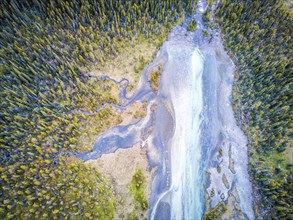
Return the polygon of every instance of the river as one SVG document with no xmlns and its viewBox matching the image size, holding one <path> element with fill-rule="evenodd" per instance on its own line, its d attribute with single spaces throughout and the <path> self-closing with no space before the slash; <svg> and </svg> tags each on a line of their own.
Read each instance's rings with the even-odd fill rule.
<svg viewBox="0 0 293 220">
<path fill-rule="evenodd" d="M 149 219 L 202 219 L 206 209 L 215 207 L 219 202 L 223 201 L 236 207 L 228 207 L 227 218 L 236 218 L 254 219 L 252 189 L 248 173 L 247 139 L 236 123 L 231 104 L 235 66 L 224 49 L 222 40 L 218 30 L 213 30 L 208 29 L 202 19 L 202 15 L 206 8 L 205 0 L 199 0 L 197 9 L 194 18 L 197 22 L 197 31 L 186 31 L 187 22 L 181 26 L 176 26 L 169 35 L 168 39 L 162 46 L 156 58 L 145 69 L 136 92 L 132 97 L 125 97 L 126 86 L 122 92 L 124 99 L 128 100 L 128 104 L 124 107 L 114 106 L 125 109 L 136 100 L 148 100 L 148 107 L 147 116 L 134 124 L 114 127 L 98 137 L 92 151 L 75 155 L 79 158 L 86 160 L 98 158 L 103 154 L 114 152 L 117 148 L 127 148 L 138 142 L 147 143 L 150 166 L 158 168 L 152 184 L 152 191 L 149 214 Z M 164 63 L 158 94 L 153 92 L 147 80 L 147 75 L 152 67 Z M 152 108 L 155 102 L 157 106 L 157 111 L 153 113 Z M 204 36 L 203 30 L 209 30 L 208 36 Z M 235 211 L 237 206 L 240 211 Z"/>
<path fill-rule="evenodd" d="M 192 36 L 185 36 L 185 29 L 179 27 L 173 31 L 176 32 L 163 47 L 166 51 L 168 55 L 168 61 L 164 67 L 164 71 L 162 75 L 162 89 L 159 96 L 165 99 L 165 105 L 167 109 L 173 109 L 173 124 L 174 128 L 172 136 L 165 145 L 169 146 L 170 154 L 171 155 L 169 166 L 171 178 L 171 183 L 168 190 L 163 195 L 158 202 L 164 201 L 170 205 L 170 215 L 172 219 L 186 219 L 192 216 L 198 218 L 202 215 L 203 209 L 203 203 L 201 202 L 201 192 L 197 186 L 201 186 L 201 181 L 199 167 L 201 157 L 200 138 L 201 113 L 203 108 L 202 81 L 203 66 L 203 59 L 200 52 L 195 45 Z M 160 216 L 152 216 L 157 219 L 166 217 L 161 215 L 167 211 L 163 212 L 160 207 Z M 158 115 L 162 113 L 158 111 Z M 165 138 L 161 137 L 162 141 Z"/>
</svg>

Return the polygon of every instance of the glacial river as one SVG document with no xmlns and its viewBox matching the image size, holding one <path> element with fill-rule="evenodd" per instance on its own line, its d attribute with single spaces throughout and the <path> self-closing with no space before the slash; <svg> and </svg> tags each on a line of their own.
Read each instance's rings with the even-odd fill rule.
<svg viewBox="0 0 293 220">
<path fill-rule="evenodd" d="M 170 181 L 167 185 L 167 189 L 161 192 L 154 203 L 154 207 L 151 213 L 151 219 L 202 219 L 205 204 L 204 200 L 203 181 L 203 174 L 204 166 L 202 152 L 202 127 L 204 103 L 203 96 L 203 81 L 204 57 L 198 45 L 197 37 L 199 33 L 186 32 L 186 28 L 178 26 L 170 33 L 168 41 L 162 46 L 161 51 L 167 54 L 168 60 L 165 64 L 163 71 L 159 96 L 160 103 L 165 110 L 157 112 L 157 117 L 161 118 L 160 114 L 167 114 L 164 112 L 169 111 L 171 116 L 173 129 L 167 140 L 165 134 L 160 135 L 159 130 L 170 128 L 170 124 L 166 124 L 166 128 L 160 123 L 159 128 L 156 127 L 154 133 L 155 139 L 159 139 L 161 143 L 168 147 L 170 156 L 165 159 L 164 163 L 166 176 L 170 177 Z M 153 187 L 155 190 L 157 182 L 155 178 Z M 159 189 L 154 191 L 160 192 Z"/>
<path fill-rule="evenodd" d="M 199 219 L 203 212 L 202 189 L 200 169 L 201 159 L 201 149 L 200 144 L 201 132 L 200 128 L 201 122 L 201 114 L 203 107 L 202 82 L 203 64 L 203 58 L 200 52 L 193 43 L 188 41 L 184 34 L 180 36 L 177 32 L 173 40 L 169 40 L 165 45 L 168 56 L 168 62 L 165 64 L 162 79 L 162 87 L 167 86 L 165 91 L 161 91 L 160 95 L 170 102 L 164 103 L 169 109 L 173 108 L 173 127 L 174 125 L 173 135 L 165 144 L 169 146 L 171 157 L 169 167 L 170 171 L 171 181 L 169 188 L 163 195 L 158 202 L 165 200 L 170 206 L 170 217 L 173 219 L 187 219 L 191 217 Z M 163 216 L 158 216 L 155 218 L 163 218 Z M 161 207 L 160 214 L 163 214 Z"/>
<path fill-rule="evenodd" d="M 134 102 L 138 100 L 148 100 L 147 116 L 136 123 L 125 126 L 117 126 L 112 128 L 98 137 L 92 151 L 75 155 L 79 158 L 86 160 L 98 158 L 103 154 L 114 152 L 117 148 L 127 148 L 138 142 L 147 143 L 150 166 L 158 168 L 152 184 L 152 191 L 149 214 L 149 219 L 202 219 L 207 204 L 212 208 L 222 201 L 230 201 L 242 211 L 230 214 L 236 218 L 254 219 L 252 189 L 248 174 L 247 139 L 236 123 L 231 104 L 231 98 L 235 66 L 224 49 L 222 41 L 217 30 L 210 30 L 209 35 L 204 38 L 203 31 L 206 27 L 202 19 L 202 14 L 206 7 L 205 1 L 199 0 L 196 16 L 197 30 L 189 33 L 186 29 L 186 24 L 174 28 L 169 35 L 168 39 L 162 46 L 156 58 L 146 67 L 140 80 L 138 88 L 132 97 L 125 97 L 126 86 L 122 92 L 122 97 L 129 102 L 125 107 L 114 106 L 121 109 L 125 109 Z M 147 75 L 151 69 L 163 63 L 163 67 L 158 94 L 153 92 L 147 80 Z M 152 111 L 152 105 L 157 104 L 157 112 Z M 218 166 L 222 167 L 219 173 Z"/>
</svg>

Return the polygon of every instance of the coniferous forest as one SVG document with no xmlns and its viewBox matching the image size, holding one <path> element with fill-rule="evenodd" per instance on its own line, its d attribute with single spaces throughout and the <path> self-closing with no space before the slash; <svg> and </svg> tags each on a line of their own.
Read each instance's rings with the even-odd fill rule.
<svg viewBox="0 0 293 220">
<path fill-rule="evenodd" d="M 292 156 L 289 148 L 292 147 L 292 105 L 293 101 L 292 90 L 292 80 L 293 76 L 292 55 L 293 41 L 292 10 L 281 1 L 272 0 L 260 1 L 249 0 L 245 1 L 224 0 L 218 8 L 216 14 L 227 48 L 231 53 L 238 70 L 233 94 L 235 113 L 250 141 L 250 171 L 256 184 L 257 191 L 262 195 L 260 205 L 261 210 L 259 214 L 265 218 L 286 219 L 292 219 Z"/>
<path fill-rule="evenodd" d="M 70 156 L 72 152 L 78 151 L 77 138 L 82 132 L 81 128 L 89 116 L 76 110 L 93 112 L 107 102 L 115 103 L 115 99 L 108 91 L 107 80 L 90 79 L 87 75 L 88 67 L 92 65 L 103 66 L 110 59 L 114 57 L 125 47 L 136 43 L 133 36 L 142 35 L 145 39 L 164 38 L 161 34 L 163 26 L 168 30 L 186 14 L 192 10 L 192 1 L 178 0 L 159 1 L 151 0 L 103 0 L 99 1 L 85 0 L 64 1 L 60 0 L 41 1 L 27 0 L 1 0 L 0 15 L 1 22 L 0 85 L 1 100 L 0 109 L 0 159 L 1 163 L 0 196 L 0 219 L 75 219 L 81 217 L 92 219 L 112 219 L 116 200 L 110 184 L 104 180 L 98 171 Z M 97 116 L 98 120 L 105 121 L 112 116 L 106 111 L 100 111 Z"/>
<path fill-rule="evenodd" d="M 74 157 L 74 153 L 84 151 L 80 144 L 80 137 L 85 136 L 85 126 L 93 119 L 99 122 L 95 127 L 96 135 L 114 125 L 114 114 L 110 107 L 102 108 L 107 103 L 118 103 L 117 95 L 118 85 L 105 78 L 91 77 L 89 73 L 93 67 L 101 68 L 127 48 L 133 47 L 141 41 L 155 42 L 157 51 L 173 27 L 194 14 L 197 1 L 191 0 L 2 0 L 0 4 L 0 183 L 0 219 L 113 219 L 117 202 L 117 196 L 111 183 L 95 168 Z M 265 219 L 293 219 L 292 208 L 292 130 L 292 105 L 293 101 L 292 90 L 293 67 L 292 56 L 293 49 L 292 6 L 289 1 L 267 0 L 223 0 L 218 4 L 215 14 L 215 21 L 219 25 L 225 46 L 236 66 L 235 80 L 233 92 L 233 106 L 236 119 L 249 139 L 249 171 L 251 175 L 257 199 L 257 214 Z M 144 176 L 139 169 L 131 182 L 131 191 L 144 211 L 148 208 L 148 202 L 144 197 Z M 149 79 L 155 91 L 159 90 L 160 72 L 154 72 Z M 204 21 L 212 28 L 216 28 L 209 20 L 211 15 L 207 11 L 204 15 Z M 193 20 L 187 28 L 191 31 L 196 31 L 197 23 Z M 226 210 L 224 203 L 220 203 L 221 209 Z M 216 219 L 216 214 L 212 213 L 210 219 Z"/>
</svg>

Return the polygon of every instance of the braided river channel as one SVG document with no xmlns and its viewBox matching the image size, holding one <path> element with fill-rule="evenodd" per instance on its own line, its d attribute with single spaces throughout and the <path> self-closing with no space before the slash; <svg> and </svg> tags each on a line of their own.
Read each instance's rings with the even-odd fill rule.
<svg viewBox="0 0 293 220">
<path fill-rule="evenodd" d="M 203 30 L 207 28 L 202 19 L 202 15 L 206 8 L 206 1 L 199 1 L 194 19 L 197 23 L 196 31 L 187 31 L 188 21 L 172 30 L 167 40 L 162 46 L 155 59 L 145 68 L 137 89 L 132 97 L 126 97 L 127 82 L 121 92 L 121 97 L 128 103 L 124 106 L 113 106 L 120 109 L 124 110 L 137 100 L 148 101 L 147 115 L 136 123 L 125 126 L 115 126 L 98 137 L 92 151 L 75 155 L 85 161 L 97 158 L 104 154 L 113 153 L 119 148 L 127 148 L 138 142 L 143 146 L 147 146 L 148 158 L 151 168 L 158 167 L 152 183 L 152 191 L 150 200 L 149 219 L 202 219 L 207 206 L 213 208 L 222 201 L 227 202 L 234 198 L 234 205 L 238 205 L 242 217 L 246 219 L 254 219 L 252 188 L 248 173 L 247 138 L 237 125 L 232 108 L 232 94 L 235 66 L 225 50 L 218 30 L 209 30 L 209 36 L 204 36 Z M 152 69 L 158 68 L 162 65 L 162 71 L 158 93 L 154 93 L 148 81 L 148 75 Z M 217 172 L 220 166 L 222 172 Z M 154 104 L 157 110 L 153 111 Z"/>
</svg>

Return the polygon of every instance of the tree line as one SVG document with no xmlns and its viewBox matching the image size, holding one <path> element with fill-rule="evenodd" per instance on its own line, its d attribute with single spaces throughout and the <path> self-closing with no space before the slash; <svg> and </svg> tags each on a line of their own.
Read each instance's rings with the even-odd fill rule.
<svg viewBox="0 0 293 220">
<path fill-rule="evenodd" d="M 135 37 L 141 35 L 150 40 L 161 37 L 161 28 L 166 27 L 170 30 L 175 23 L 192 10 L 194 2 L 190 0 L 169 0 L 165 1 L 147 0 L 98 0 L 48 0 L 2 0 L 0 10 L 0 45 L 0 160 L 1 166 L 0 189 L 0 219 L 66 219 L 70 218 L 113 219 L 116 201 L 111 184 L 106 182 L 98 171 L 70 156 L 70 152 L 78 151 L 77 139 L 81 135 L 83 126 L 89 116 L 75 110 L 79 109 L 93 113 L 105 103 L 118 101 L 108 92 L 112 88 L 106 80 L 89 78 L 87 73 L 93 65 L 98 66 L 105 66 L 108 60 L 114 58 L 123 48 L 136 44 Z M 103 111 L 99 116 L 101 123 L 111 115 Z"/>
<path fill-rule="evenodd" d="M 292 98 L 292 85 L 293 71 L 292 52 L 293 45 L 292 10 L 285 6 L 283 1 L 272 0 L 260 1 L 249 0 L 245 1 L 235 0 L 223 0 L 217 9 L 216 16 L 224 37 L 226 45 L 237 65 L 236 80 L 233 93 L 233 103 L 239 122 L 243 123 L 243 128 L 249 139 L 250 147 L 250 170 L 262 196 L 261 209 L 266 212 L 263 217 L 277 219 L 281 218 L 292 219 L 292 161 L 288 148 L 292 147 Z"/>
</svg>

